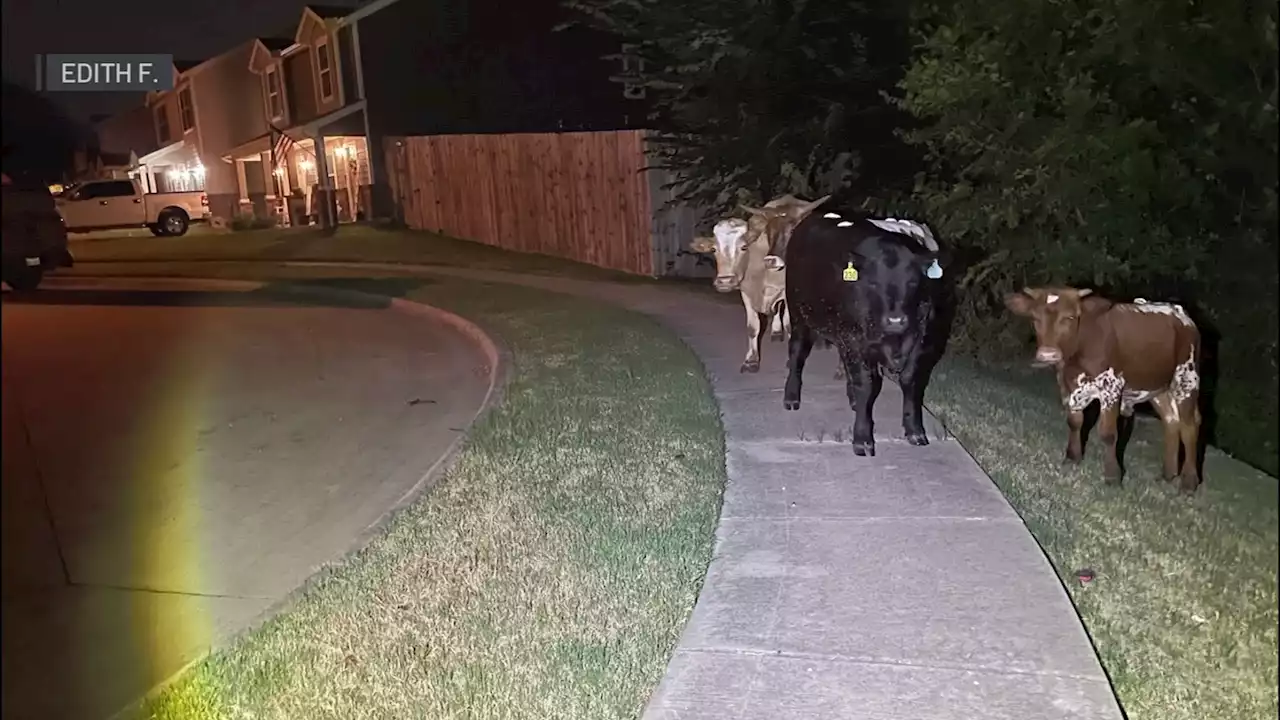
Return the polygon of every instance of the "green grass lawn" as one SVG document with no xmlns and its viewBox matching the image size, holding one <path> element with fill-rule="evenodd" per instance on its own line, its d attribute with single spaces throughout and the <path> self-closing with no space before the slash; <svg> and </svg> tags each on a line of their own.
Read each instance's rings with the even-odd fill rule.
<svg viewBox="0 0 1280 720">
<path fill-rule="evenodd" d="M 1208 453 L 1200 495 L 1188 501 L 1159 480 L 1163 436 L 1156 420 L 1138 420 L 1124 458 L 1127 475 L 1120 489 L 1103 485 L 1100 442 L 1088 446 L 1085 460 L 1077 469 L 1061 465 L 1067 428 L 1051 374 L 1011 368 L 985 369 L 958 357 L 942 363 L 928 389 L 928 403 L 988 472 L 1027 523 L 1069 588 L 1130 720 L 1250 720 L 1277 717 L 1277 578 L 1280 537 L 1276 479 L 1212 450 Z M 1072 575 L 1079 568 L 1095 569 L 1099 578 L 1084 587 Z"/>
<path fill-rule="evenodd" d="M 419 300 L 458 312 L 496 333 L 515 355 L 513 373 L 501 404 L 476 425 L 456 463 L 443 479 L 390 521 L 385 531 L 361 551 L 322 574 L 282 613 L 189 671 L 140 710 L 136 717 L 168 720 L 442 718 L 635 718 L 658 682 L 695 600 L 710 558 L 725 476 L 723 437 L 717 409 L 698 361 L 682 343 L 648 318 L 610 307 L 514 287 L 465 282 L 389 280 L 339 283 Z M 295 270 L 285 273 L 297 277 L 334 273 Z M 245 276 L 225 269 L 213 274 Z"/>
</svg>

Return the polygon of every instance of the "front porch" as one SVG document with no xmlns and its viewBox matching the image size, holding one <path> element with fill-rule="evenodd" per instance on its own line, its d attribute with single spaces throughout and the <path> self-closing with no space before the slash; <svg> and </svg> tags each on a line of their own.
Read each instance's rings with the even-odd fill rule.
<svg viewBox="0 0 1280 720">
<path fill-rule="evenodd" d="M 129 170 L 129 175 L 137 179 L 146 193 L 205 191 L 205 169 L 195 149 L 187 144 L 183 139 L 139 158 L 136 167 Z"/>
<path fill-rule="evenodd" d="M 335 223 L 350 223 L 371 217 L 372 196 L 371 191 L 372 175 L 368 140 L 359 130 L 363 124 L 362 107 L 356 105 L 302 126 L 271 132 L 233 150 L 224 160 L 235 163 L 240 213 L 258 218 L 272 218 L 281 226 L 319 224 L 324 207 L 322 189 L 332 191 Z M 324 151 L 317 155 L 318 146 Z"/>
</svg>

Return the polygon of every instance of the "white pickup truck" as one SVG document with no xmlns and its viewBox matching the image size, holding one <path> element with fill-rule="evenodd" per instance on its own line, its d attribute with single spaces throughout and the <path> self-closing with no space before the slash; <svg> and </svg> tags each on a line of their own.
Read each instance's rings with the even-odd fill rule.
<svg viewBox="0 0 1280 720">
<path fill-rule="evenodd" d="M 103 229 L 135 227 L 145 227 L 158 236 L 179 236 L 186 233 L 191 223 L 209 220 L 208 196 L 202 191 L 169 193 L 144 193 L 136 181 L 128 179 L 111 179 L 84 182 L 70 187 L 57 197 L 57 207 L 65 222 L 67 232 L 86 232 Z"/>
</svg>

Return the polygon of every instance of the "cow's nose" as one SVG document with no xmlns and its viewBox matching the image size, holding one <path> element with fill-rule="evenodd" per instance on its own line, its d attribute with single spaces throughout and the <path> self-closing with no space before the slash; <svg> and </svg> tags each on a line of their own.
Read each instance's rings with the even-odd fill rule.
<svg viewBox="0 0 1280 720">
<path fill-rule="evenodd" d="M 727 292 L 733 288 L 733 276 L 718 276 L 713 280 L 713 285 L 719 292 Z"/>
<path fill-rule="evenodd" d="M 1062 359 L 1062 355 L 1061 351 L 1055 348 L 1047 347 L 1039 347 L 1036 352 L 1035 357 L 1036 361 L 1040 363 L 1054 364 L 1058 362 Z"/>
<path fill-rule="evenodd" d="M 883 325 L 885 331 L 891 333 L 900 333 L 906 330 L 907 326 L 907 316 L 903 314 L 889 314 L 884 318 Z"/>
</svg>

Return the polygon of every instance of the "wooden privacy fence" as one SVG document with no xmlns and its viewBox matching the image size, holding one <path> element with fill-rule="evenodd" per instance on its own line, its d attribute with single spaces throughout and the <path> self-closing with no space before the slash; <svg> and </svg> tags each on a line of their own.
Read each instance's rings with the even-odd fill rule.
<svg viewBox="0 0 1280 720">
<path fill-rule="evenodd" d="M 384 147 L 392 193 L 404 221 L 410 228 L 426 230 L 513 250 L 557 256 L 615 270 L 651 276 L 671 273 L 680 251 L 693 236 L 693 211 L 679 207 L 655 214 L 667 197 L 657 172 L 641 172 L 647 163 L 645 131 L 624 131 L 529 134 L 424 136 L 387 138 Z"/>
</svg>

